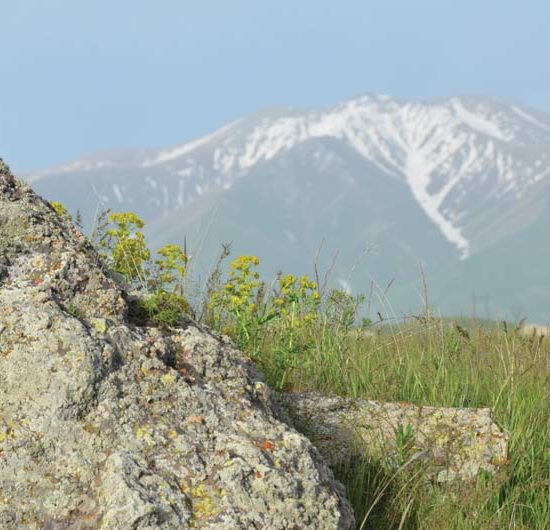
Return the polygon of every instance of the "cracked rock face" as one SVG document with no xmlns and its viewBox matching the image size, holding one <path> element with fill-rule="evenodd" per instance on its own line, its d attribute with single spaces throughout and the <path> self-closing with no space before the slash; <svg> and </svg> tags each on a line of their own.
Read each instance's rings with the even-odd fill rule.
<svg viewBox="0 0 550 530">
<path fill-rule="evenodd" d="M 228 343 L 192 325 L 169 332 L 133 325 L 128 318 L 129 306 L 124 294 L 110 277 L 102 271 L 93 248 L 81 234 L 57 215 L 49 205 L 0 166 L 0 528 L 42 529 L 255 529 L 353 529 L 353 514 L 343 490 L 308 439 L 282 421 L 267 388 L 250 362 Z"/>
</svg>

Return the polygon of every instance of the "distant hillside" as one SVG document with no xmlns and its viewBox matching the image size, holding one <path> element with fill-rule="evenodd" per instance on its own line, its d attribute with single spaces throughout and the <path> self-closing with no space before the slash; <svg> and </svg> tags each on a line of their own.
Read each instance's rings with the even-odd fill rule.
<svg viewBox="0 0 550 530">
<path fill-rule="evenodd" d="M 237 121 L 201 139 L 159 151 L 100 153 L 26 177 L 37 190 L 50 199 L 60 200 L 73 210 L 79 209 L 89 222 L 100 200 L 115 210 L 134 210 L 148 222 L 148 237 L 153 246 L 169 241 L 182 243 L 185 236 L 195 255 L 198 270 L 204 275 L 222 241 L 233 241 L 234 253 L 255 253 L 263 259 L 265 272 L 271 275 L 280 269 L 296 272 L 308 271 L 321 241 L 325 241 L 325 266 L 336 249 L 340 255 L 334 270 L 334 281 L 355 291 L 367 291 L 374 280 L 382 287 L 393 281 L 388 294 L 392 307 L 373 296 L 373 308 L 399 313 L 418 310 L 421 305 L 419 265 L 423 263 L 433 305 L 445 313 L 476 313 L 482 317 L 528 318 L 544 322 L 550 315 L 550 284 L 546 267 L 550 259 L 550 242 L 547 235 L 550 218 L 550 115 L 485 98 L 452 98 L 426 102 L 401 101 L 385 96 L 367 95 L 318 112 L 303 112 L 287 109 L 267 110 Z"/>
</svg>

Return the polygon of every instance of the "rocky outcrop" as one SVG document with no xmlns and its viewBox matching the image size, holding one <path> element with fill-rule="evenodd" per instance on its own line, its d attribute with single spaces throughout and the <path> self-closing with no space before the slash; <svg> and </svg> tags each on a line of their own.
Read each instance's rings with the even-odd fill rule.
<svg viewBox="0 0 550 530">
<path fill-rule="evenodd" d="M 218 529 L 349 529 L 354 527 L 353 513 L 342 488 L 309 440 L 280 420 L 275 404 L 255 368 L 230 344 L 191 324 L 170 332 L 131 324 L 131 302 L 103 270 L 89 242 L 26 186 L 14 179 L 2 164 L 0 168 L 0 529 Z"/>
<path fill-rule="evenodd" d="M 386 403 L 360 399 L 346 399 L 339 397 L 329 397 L 311 393 L 297 393 L 279 396 L 295 423 L 314 443 L 331 464 L 336 465 L 349 461 L 352 457 L 366 455 L 385 462 L 395 468 L 405 465 L 420 465 L 426 477 L 438 482 L 467 481 L 475 478 L 481 470 L 492 473 L 507 460 L 507 441 L 505 435 L 492 419 L 490 409 L 422 407 L 406 403 Z"/>
</svg>

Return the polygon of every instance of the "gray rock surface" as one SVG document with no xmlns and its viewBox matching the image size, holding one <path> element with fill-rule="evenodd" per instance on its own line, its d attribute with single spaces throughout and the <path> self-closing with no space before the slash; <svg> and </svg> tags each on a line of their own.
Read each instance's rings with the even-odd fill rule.
<svg viewBox="0 0 550 530">
<path fill-rule="evenodd" d="M 450 408 L 419 406 L 408 403 L 396 403 L 325 396 L 313 393 L 294 393 L 278 397 L 296 424 L 313 442 L 332 465 L 348 461 L 354 455 L 367 455 L 383 460 L 393 467 L 414 463 L 421 465 L 427 477 L 438 482 L 467 481 L 476 477 L 481 470 L 492 473 L 507 461 L 507 437 L 492 419 L 490 408 Z"/>
<path fill-rule="evenodd" d="M 191 324 L 169 332 L 132 324 L 129 299 L 103 270 L 89 242 L 33 191 L 13 178 L 4 165 L 0 165 L 0 529 L 9 529 L 213 529 L 350 529 L 355 526 L 352 511 L 338 482 L 308 439 L 281 421 L 267 387 L 245 357 L 230 344 Z"/>
</svg>

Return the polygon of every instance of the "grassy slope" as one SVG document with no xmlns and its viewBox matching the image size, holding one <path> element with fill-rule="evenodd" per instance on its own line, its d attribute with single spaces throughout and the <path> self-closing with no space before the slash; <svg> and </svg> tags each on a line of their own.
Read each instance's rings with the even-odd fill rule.
<svg viewBox="0 0 550 530">
<path fill-rule="evenodd" d="M 493 407 L 495 420 L 510 434 L 509 462 L 497 477 L 480 477 L 479 483 L 452 490 L 437 486 L 427 491 L 421 478 L 405 470 L 394 475 L 384 463 L 368 457 L 336 471 L 346 486 L 361 528 L 452 529 L 550 529 L 550 458 L 549 454 L 550 368 L 550 339 L 541 340 L 522 337 L 509 327 L 507 333 L 500 327 L 470 322 L 468 330 L 460 332 L 453 326 L 436 319 L 391 328 L 373 337 L 358 337 L 337 326 L 323 326 L 313 339 L 303 338 L 311 346 L 296 354 L 299 358 L 287 384 L 291 388 L 319 390 L 328 393 L 383 400 L 405 401 L 427 405 L 461 407 Z M 276 366 L 282 339 L 275 333 L 265 341 L 260 360 L 273 385 L 281 375 Z"/>
</svg>

